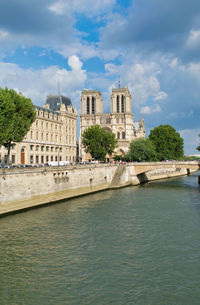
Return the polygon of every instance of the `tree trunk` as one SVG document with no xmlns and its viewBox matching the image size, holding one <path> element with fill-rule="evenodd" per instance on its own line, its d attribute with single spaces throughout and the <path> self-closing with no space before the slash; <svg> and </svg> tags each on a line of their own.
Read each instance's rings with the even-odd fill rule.
<svg viewBox="0 0 200 305">
<path fill-rule="evenodd" d="M 6 164 L 9 165 L 10 163 L 10 155 L 11 147 L 11 143 L 8 143 L 7 148 L 8 152 L 7 156 L 7 160 Z"/>
</svg>

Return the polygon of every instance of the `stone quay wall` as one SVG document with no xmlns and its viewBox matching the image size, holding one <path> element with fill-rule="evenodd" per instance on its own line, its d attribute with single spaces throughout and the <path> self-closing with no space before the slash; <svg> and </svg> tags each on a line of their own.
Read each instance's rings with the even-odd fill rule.
<svg viewBox="0 0 200 305">
<path fill-rule="evenodd" d="M 139 164 L 131 163 L 129 164 L 96 164 L 69 166 L 32 168 L 26 168 L 0 169 L 0 215 L 3 215 L 32 208 L 74 197 L 112 188 L 117 188 L 130 185 L 137 185 L 141 183 L 155 180 L 186 175 L 198 170 L 198 166 L 191 166 L 180 164 L 178 167 L 173 164 L 155 163 L 156 169 L 153 169 L 153 163 L 149 163 Z M 142 169 L 143 164 L 145 172 Z M 148 164 L 150 169 L 148 172 Z M 158 165 L 160 164 L 160 169 Z"/>
</svg>

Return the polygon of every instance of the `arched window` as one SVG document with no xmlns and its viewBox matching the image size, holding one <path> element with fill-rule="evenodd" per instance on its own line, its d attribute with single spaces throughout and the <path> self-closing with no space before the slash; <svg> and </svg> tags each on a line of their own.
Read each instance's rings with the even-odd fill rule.
<svg viewBox="0 0 200 305">
<path fill-rule="evenodd" d="M 124 102 L 124 96 L 122 94 L 121 99 L 121 112 L 125 112 L 125 108 L 124 105 L 125 107 Z"/>
<path fill-rule="evenodd" d="M 117 113 L 119 113 L 119 96 L 117 95 L 116 103 Z"/>
<path fill-rule="evenodd" d="M 95 114 L 95 99 L 96 98 L 92 97 L 92 114 Z"/>
<path fill-rule="evenodd" d="M 125 139 L 125 132 L 122 132 L 122 139 Z"/>
<path fill-rule="evenodd" d="M 120 139 L 120 132 L 117 133 L 117 138 Z"/>
<path fill-rule="evenodd" d="M 87 99 L 87 114 L 90 114 L 90 100 L 88 96 Z"/>
</svg>

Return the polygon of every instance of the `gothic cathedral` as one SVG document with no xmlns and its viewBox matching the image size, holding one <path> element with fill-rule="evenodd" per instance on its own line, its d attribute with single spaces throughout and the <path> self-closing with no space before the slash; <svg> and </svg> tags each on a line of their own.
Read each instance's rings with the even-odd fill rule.
<svg viewBox="0 0 200 305">
<path fill-rule="evenodd" d="M 84 130 L 93 125 L 98 125 L 102 127 L 107 131 L 111 132 L 115 134 L 118 141 L 118 146 L 115 152 L 116 155 L 122 155 L 126 154 L 129 150 L 129 146 L 131 141 L 137 138 L 145 138 L 145 128 L 143 119 L 139 122 L 133 122 L 133 115 L 131 111 L 131 96 L 129 91 L 127 87 L 122 88 L 114 89 L 113 88 L 110 100 L 111 106 L 111 113 L 103 113 L 103 101 L 102 94 L 97 90 L 83 90 L 81 96 L 81 104 L 80 127 L 79 152 L 80 160 L 84 162 L 91 160 L 91 156 L 85 152 L 81 142 L 81 135 L 84 131 Z"/>
</svg>

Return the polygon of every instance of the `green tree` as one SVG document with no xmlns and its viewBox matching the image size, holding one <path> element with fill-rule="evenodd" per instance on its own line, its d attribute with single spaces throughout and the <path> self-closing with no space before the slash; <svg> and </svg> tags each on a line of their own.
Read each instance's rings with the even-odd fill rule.
<svg viewBox="0 0 200 305">
<path fill-rule="evenodd" d="M 180 135 L 172 126 L 168 125 L 161 125 L 157 127 L 156 127 L 152 130 L 150 132 L 149 138 L 153 143 L 155 147 L 158 160 L 177 159 L 178 159 L 182 158 L 184 154 L 183 145 L 183 140 L 180 136 Z"/>
<path fill-rule="evenodd" d="M 141 138 L 142 139 L 137 139 L 131 142 L 130 144 L 130 148 L 129 152 L 125 157 L 126 160 L 129 161 L 155 161 L 156 159 L 156 154 L 155 149 L 152 143 L 149 139 L 145 139 Z"/>
<path fill-rule="evenodd" d="M 107 154 L 111 155 L 114 151 L 114 150 L 117 146 L 117 141 L 114 134 L 106 131 L 98 125 L 93 125 L 84 131 L 82 135 L 82 142 L 85 149 L 85 152 L 90 153 L 91 156 L 96 160 L 105 161 L 106 157 L 106 153 Z"/>
<path fill-rule="evenodd" d="M 200 151 L 200 142 L 196 149 L 199 151 Z M 200 133 L 198 136 L 200 137 Z"/>
<path fill-rule="evenodd" d="M 2 145 L 8 150 L 8 154 L 7 163 L 9 163 L 10 157 L 10 149 L 14 146 L 16 142 L 21 142 L 29 130 L 31 125 L 34 121 L 36 117 L 35 109 L 30 98 L 26 98 L 20 93 L 18 94 L 15 90 L 6 88 L 0 88 L 0 146 Z"/>
</svg>

